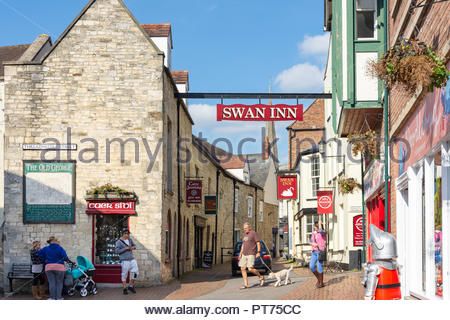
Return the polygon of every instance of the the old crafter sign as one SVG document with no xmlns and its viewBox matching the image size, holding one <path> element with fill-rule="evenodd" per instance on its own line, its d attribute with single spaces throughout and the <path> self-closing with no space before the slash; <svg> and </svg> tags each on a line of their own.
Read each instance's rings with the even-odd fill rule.
<svg viewBox="0 0 450 320">
<path fill-rule="evenodd" d="M 259 104 L 253 105 L 247 105 L 239 104 L 229 105 L 217 104 L 217 121 L 296 121 L 303 121 L 303 105 L 284 105 L 286 104 L 268 105 Z"/>
</svg>

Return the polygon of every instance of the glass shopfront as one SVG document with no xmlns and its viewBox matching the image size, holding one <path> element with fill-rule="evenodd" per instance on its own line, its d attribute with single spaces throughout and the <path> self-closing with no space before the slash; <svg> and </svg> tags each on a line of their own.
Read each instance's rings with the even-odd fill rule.
<svg viewBox="0 0 450 320">
<path fill-rule="evenodd" d="M 445 275 L 444 270 L 449 267 L 447 251 L 445 249 L 448 242 L 446 230 L 449 230 L 449 220 L 444 218 L 443 213 L 448 211 L 449 187 L 450 182 L 449 169 L 449 164 L 443 166 L 443 159 L 442 155 L 445 149 L 439 149 L 435 153 L 425 158 L 409 168 L 405 174 L 397 179 L 397 224 L 399 255 L 399 262 L 402 266 L 402 288 L 404 297 L 411 295 L 419 298 L 434 299 L 450 298 L 446 290 L 448 286 L 448 279 Z"/>
<path fill-rule="evenodd" d="M 115 252 L 115 243 L 120 238 L 122 230 L 128 229 L 128 215 L 97 215 L 95 218 L 95 242 L 94 263 L 96 264 L 111 265 L 120 264 L 119 256 Z"/>
</svg>

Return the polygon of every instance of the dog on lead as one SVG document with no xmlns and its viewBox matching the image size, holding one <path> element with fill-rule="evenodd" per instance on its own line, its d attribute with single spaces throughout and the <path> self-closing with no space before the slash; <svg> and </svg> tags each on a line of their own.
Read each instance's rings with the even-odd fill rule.
<svg viewBox="0 0 450 320">
<path fill-rule="evenodd" d="M 274 285 L 274 287 L 281 286 L 281 283 L 284 277 L 284 285 L 286 285 L 289 283 L 287 282 L 292 283 L 292 282 L 290 279 L 290 273 L 293 269 L 293 265 L 292 263 L 289 269 L 284 269 L 280 271 L 276 272 L 270 272 L 268 279 L 272 279 L 276 278 L 277 281 L 276 282 Z"/>
</svg>

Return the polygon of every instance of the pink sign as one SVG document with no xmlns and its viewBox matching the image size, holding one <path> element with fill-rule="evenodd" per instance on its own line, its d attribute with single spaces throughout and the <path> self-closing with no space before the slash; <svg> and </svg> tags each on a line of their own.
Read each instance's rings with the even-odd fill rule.
<svg viewBox="0 0 450 320">
<path fill-rule="evenodd" d="M 409 167 L 427 155 L 433 147 L 437 145 L 441 140 L 449 134 L 450 130 L 450 80 L 445 88 L 435 89 L 432 93 L 428 93 L 422 103 L 415 111 L 405 125 L 403 129 L 398 136 L 408 142 L 408 147 L 402 142 L 397 141 L 396 145 L 398 149 L 399 159 L 404 162 L 400 164 L 400 174 L 405 171 Z M 450 62 L 447 66 L 449 68 Z"/>
</svg>

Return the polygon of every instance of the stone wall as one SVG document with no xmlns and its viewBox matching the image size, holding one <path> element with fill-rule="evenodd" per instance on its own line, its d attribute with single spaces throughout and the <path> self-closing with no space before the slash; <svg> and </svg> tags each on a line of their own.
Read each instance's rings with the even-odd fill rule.
<svg viewBox="0 0 450 320">
<path fill-rule="evenodd" d="M 95 2 L 73 26 L 45 60 L 40 64 L 9 65 L 5 67 L 6 100 L 5 105 L 6 128 L 5 137 L 5 219 L 4 261 L 6 270 L 15 262 L 29 262 L 28 250 L 32 240 L 44 240 L 50 235 L 58 236 L 71 258 L 81 254 L 91 258 L 93 217 L 86 215 L 84 195 L 89 188 L 106 183 L 111 183 L 136 192 L 139 197 L 138 216 L 130 218 L 130 228 L 138 248 L 136 255 L 141 271 L 139 280 L 143 285 L 161 283 L 161 245 L 163 196 L 163 152 L 156 155 L 152 170 L 148 172 L 149 163 L 143 138 L 147 140 L 147 146 L 153 151 L 157 150 L 158 143 L 163 137 L 163 119 L 169 111 L 163 109 L 163 57 L 130 16 L 128 12 L 118 0 L 100 0 Z M 43 139 L 51 137 L 65 142 L 67 129 L 71 127 L 72 143 L 78 144 L 78 150 L 70 155 L 76 162 L 76 223 L 72 225 L 50 224 L 23 224 L 22 185 L 23 160 L 40 160 L 40 151 L 22 151 L 22 143 L 42 143 Z M 111 158 L 108 164 L 106 156 L 106 139 L 114 138 L 138 138 L 139 154 L 135 162 L 134 143 L 126 143 L 124 160 L 120 160 L 120 143 L 111 144 Z M 94 148 L 94 143 L 85 138 L 94 138 L 98 143 L 98 160 L 93 160 L 94 152 L 80 152 L 85 148 Z M 63 152 L 59 155 L 62 160 L 69 160 L 70 156 Z M 55 158 L 55 153 L 48 153 L 46 158 Z"/>
<path fill-rule="evenodd" d="M 4 149 L 4 81 L 0 80 L 0 139 L 0 191 L 1 189 L 0 196 L 0 279 L 3 279 L 4 274 L 3 253 L 3 233 L 4 211 L 4 163 L 3 159 L 4 155 L 3 151 Z M 2 291 L 3 285 L 3 281 L 0 281 L 0 292 Z"/>
</svg>

